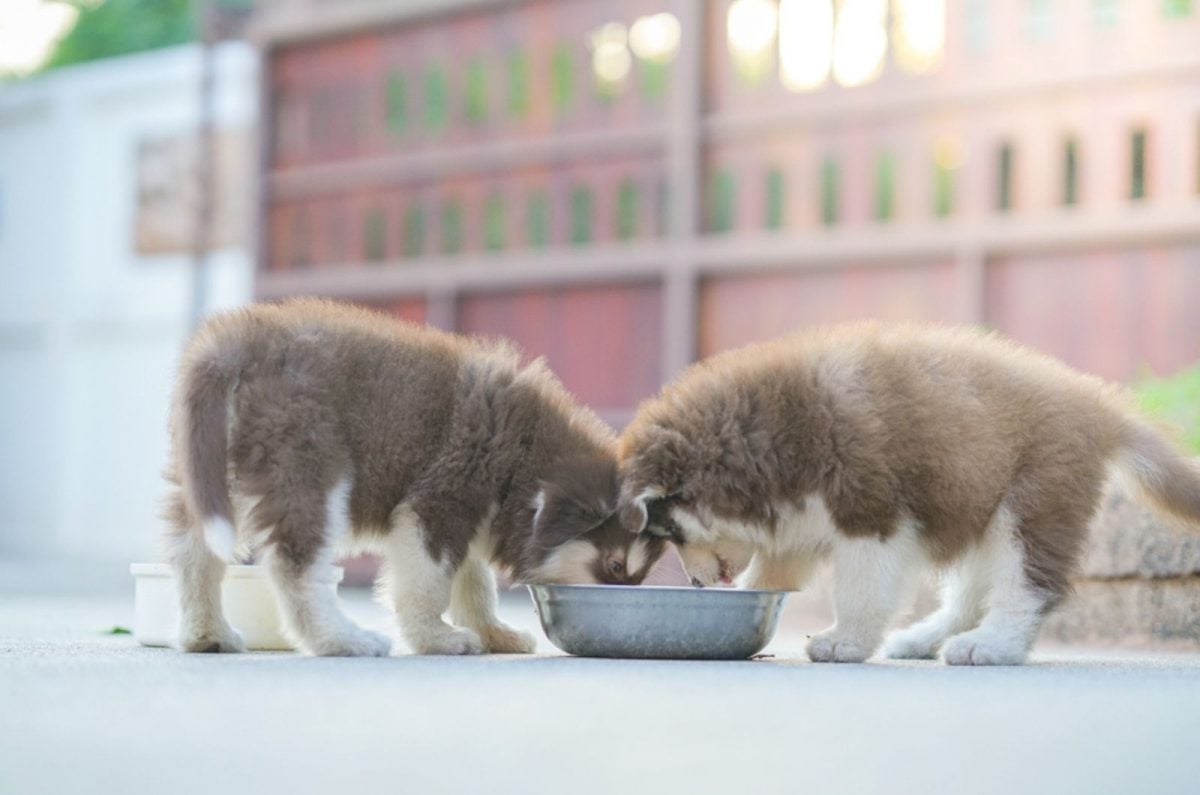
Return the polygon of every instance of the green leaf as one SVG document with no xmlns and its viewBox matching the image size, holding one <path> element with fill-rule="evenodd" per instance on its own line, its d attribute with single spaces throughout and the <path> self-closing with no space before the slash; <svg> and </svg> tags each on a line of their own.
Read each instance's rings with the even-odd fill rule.
<svg viewBox="0 0 1200 795">
<path fill-rule="evenodd" d="M 573 85 L 573 62 L 570 49 L 564 44 L 559 44 L 554 49 L 551 62 L 551 94 L 552 104 L 555 110 L 561 113 L 566 111 L 572 103 Z"/>
<path fill-rule="evenodd" d="M 376 262 L 384 259 L 386 252 L 386 224 L 383 212 L 378 209 L 372 209 L 367 214 L 364 220 L 363 235 L 363 246 L 365 257 L 368 261 Z"/>
<path fill-rule="evenodd" d="M 821 162 L 820 172 L 821 220 L 824 225 L 829 226 L 836 224 L 838 220 L 840 202 L 839 193 L 839 171 L 838 164 L 835 158 L 828 156 Z"/>
<path fill-rule="evenodd" d="M 890 220 L 894 214 L 895 184 L 895 156 L 889 152 L 884 152 L 879 157 L 876 163 L 875 196 L 875 216 L 877 220 L 884 221 Z"/>
<path fill-rule="evenodd" d="M 736 209 L 736 187 L 734 175 L 726 169 L 712 175 L 709 193 L 709 206 L 710 228 L 712 232 L 723 233 L 728 232 L 733 228 Z"/>
<path fill-rule="evenodd" d="M 70 2 L 79 12 L 73 26 L 53 47 L 42 68 L 49 69 L 121 55 L 165 47 L 194 40 L 196 36 L 195 17 L 189 0 L 106 0 L 98 3 Z"/>
<path fill-rule="evenodd" d="M 447 78 L 444 71 L 438 67 L 430 67 L 425 73 L 425 110 L 426 124 L 431 131 L 441 131 L 445 126 L 448 120 L 448 89 Z"/>
<path fill-rule="evenodd" d="M 638 209 L 638 199 L 637 186 L 632 179 L 625 179 L 619 184 L 616 205 L 616 237 L 621 240 L 628 240 L 634 237 L 636 233 Z"/>
<path fill-rule="evenodd" d="M 1187 447 L 1195 453 L 1200 455 L 1200 362 L 1167 378 L 1147 378 L 1136 384 L 1135 390 L 1143 410 L 1173 426 L 1181 432 L 1181 439 Z"/>
<path fill-rule="evenodd" d="M 425 215 L 424 208 L 419 204 L 414 204 L 407 208 L 404 219 L 404 256 L 408 258 L 418 257 L 423 253 L 425 237 Z"/>
<path fill-rule="evenodd" d="M 460 204 L 457 200 L 451 199 L 443 205 L 441 221 L 442 250 L 443 254 L 456 254 L 462 251 L 464 235 L 464 223 L 463 212 Z"/>
<path fill-rule="evenodd" d="M 577 186 L 571 190 L 569 202 L 570 208 L 570 228 L 569 237 L 572 244 L 579 245 L 588 243 L 591 238 L 592 206 L 592 192 L 585 186 Z"/>
<path fill-rule="evenodd" d="M 526 219 L 527 223 L 527 244 L 533 248 L 543 248 L 549 243 L 550 217 L 550 209 L 548 199 L 544 191 L 538 191 L 530 196 L 528 200 Z"/>
<path fill-rule="evenodd" d="M 407 98 L 408 92 L 406 78 L 403 72 L 396 70 L 388 74 L 386 90 L 386 112 L 388 128 L 394 133 L 401 133 L 406 129 L 408 117 Z"/>
<path fill-rule="evenodd" d="M 466 95 L 466 116 L 469 122 L 474 125 L 482 124 L 487 118 L 487 76 L 485 64 L 482 60 L 476 59 L 467 66 Z"/>
<path fill-rule="evenodd" d="M 514 117 L 522 117 L 528 112 L 530 91 L 529 60 L 522 50 L 515 50 L 508 57 L 508 112 Z"/>
<path fill-rule="evenodd" d="M 782 228 L 784 219 L 784 205 L 785 191 L 784 176 L 782 170 L 777 167 L 773 167 L 767 171 L 765 183 L 765 200 L 766 212 L 764 221 L 766 228 L 774 230 Z"/>
<path fill-rule="evenodd" d="M 504 199 L 499 193 L 493 193 L 486 199 L 484 211 L 484 246 L 487 251 L 499 251 L 504 247 L 505 241 Z"/>
</svg>

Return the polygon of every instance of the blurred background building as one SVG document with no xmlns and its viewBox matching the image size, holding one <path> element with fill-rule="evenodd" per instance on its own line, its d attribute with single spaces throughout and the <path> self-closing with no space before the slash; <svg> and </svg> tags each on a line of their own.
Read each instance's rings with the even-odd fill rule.
<svg viewBox="0 0 1200 795">
<path fill-rule="evenodd" d="M 1200 13 L 1188 2 L 1109 0 L 783 0 L 333 3 L 293 1 L 265 7 L 256 32 L 265 52 L 261 247 L 256 291 L 264 298 L 309 292 L 348 297 L 455 330 L 506 334 L 548 360 L 577 394 L 619 424 L 641 399 L 695 357 L 802 327 L 863 317 L 973 322 L 990 326 L 1110 379 L 1172 371 L 1200 356 L 1200 58 Z"/>
<path fill-rule="evenodd" d="M 446 329 L 511 336 L 532 356 L 544 354 L 569 388 L 619 428 L 641 400 L 697 357 L 797 329 L 861 318 L 964 322 L 992 327 L 1100 376 L 1142 385 L 1148 404 L 1186 425 L 1200 453 L 1200 368 L 1165 382 L 1200 356 L 1200 1 L 1165 0 L 261 0 L 244 30 L 253 45 L 183 46 L 58 71 L 0 87 L 0 429 L 0 554 L 127 559 L 152 555 L 171 361 L 189 324 L 190 284 L 206 285 L 199 308 L 302 294 L 347 298 Z M 1200 638 L 1200 550 L 1189 539 L 1140 528 L 1137 543 L 1100 535 L 1113 553 L 1093 570 L 1114 580 L 1147 574 L 1184 583 L 1187 601 L 1172 625 Z M 200 279 L 194 281 L 197 151 L 211 151 L 212 216 Z M 193 7 L 171 0 L 195 19 L 215 9 L 246 17 L 250 3 L 229 0 Z M 205 53 L 214 54 L 214 102 L 200 100 Z M 1146 566 L 1146 544 L 1168 551 L 1166 565 Z M 107 0 L 95 8 L 136 7 L 146 0 Z"/>
<path fill-rule="evenodd" d="M 0 558 L 104 561 L 120 572 L 122 562 L 156 554 L 168 402 L 176 355 L 189 329 L 191 290 L 200 47 L 191 44 L 75 66 L 0 88 Z M 244 303 L 253 291 L 253 264 L 246 242 L 251 214 L 253 133 L 257 115 L 257 55 L 245 43 L 227 43 L 215 52 L 218 183 L 222 196 L 204 278 L 207 310 Z"/>
</svg>

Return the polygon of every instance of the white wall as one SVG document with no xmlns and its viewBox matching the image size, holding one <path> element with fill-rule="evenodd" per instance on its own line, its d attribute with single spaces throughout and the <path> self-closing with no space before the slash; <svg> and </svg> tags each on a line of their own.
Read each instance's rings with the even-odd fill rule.
<svg viewBox="0 0 1200 795">
<path fill-rule="evenodd" d="M 185 135 L 196 127 L 199 49 L 187 46 L 74 67 L 0 89 L 0 559 L 68 559 L 116 562 L 155 555 L 159 528 L 157 513 L 163 490 L 160 473 L 166 454 L 166 411 L 175 357 L 189 325 L 191 264 L 187 255 L 139 256 L 134 245 L 137 146 L 144 137 Z M 256 121 L 257 63 L 253 51 L 242 44 L 223 45 L 218 55 L 217 127 L 251 132 Z M 252 262 L 245 246 L 213 253 L 207 298 L 209 309 L 243 303 L 252 295 Z"/>
</svg>

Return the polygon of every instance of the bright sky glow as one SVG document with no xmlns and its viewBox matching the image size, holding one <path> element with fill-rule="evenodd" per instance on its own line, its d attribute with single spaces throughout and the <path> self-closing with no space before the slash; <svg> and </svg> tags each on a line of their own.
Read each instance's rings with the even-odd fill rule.
<svg viewBox="0 0 1200 795">
<path fill-rule="evenodd" d="M 592 66 L 595 76 L 602 84 L 613 85 L 621 82 L 629 73 L 632 60 L 627 44 L 628 34 L 625 26 L 618 23 L 607 23 L 591 34 L 591 44 L 593 52 Z"/>
<path fill-rule="evenodd" d="M 944 47 L 945 29 L 945 0 L 897 0 L 894 11 L 893 36 L 897 63 L 905 70 L 914 73 L 928 72 L 940 63 Z"/>
<path fill-rule="evenodd" d="M 670 61 L 678 51 L 681 34 L 681 27 L 678 19 L 671 13 L 664 12 L 656 14 L 640 17 L 634 21 L 629 31 L 629 46 L 638 57 L 644 60 L 665 63 Z"/>
<path fill-rule="evenodd" d="M 886 25 L 887 17 L 887 0 L 841 0 L 834 36 L 833 74 L 839 84 L 850 87 L 866 84 L 878 78 L 882 72 L 888 44 Z"/>
<path fill-rule="evenodd" d="M 808 91 L 819 87 L 827 81 L 832 60 L 834 21 L 833 0 L 781 0 L 779 8 L 779 75 L 782 84 L 791 91 Z"/>
<path fill-rule="evenodd" d="M 777 6 L 770 0 L 735 0 L 728 9 L 726 23 L 727 45 L 739 72 L 747 78 L 756 79 L 764 73 L 765 67 L 769 66 L 773 48 L 776 42 L 777 24 Z"/>
<path fill-rule="evenodd" d="M 48 2 L 44 0 L 0 0 L 0 73 L 26 73 L 39 66 L 46 56 L 51 46 L 66 30 L 77 16 L 77 11 L 66 3 Z"/>
</svg>

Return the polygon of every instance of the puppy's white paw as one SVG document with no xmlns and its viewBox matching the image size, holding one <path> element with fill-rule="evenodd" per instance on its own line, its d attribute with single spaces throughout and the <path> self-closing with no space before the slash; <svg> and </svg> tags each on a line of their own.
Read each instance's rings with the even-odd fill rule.
<svg viewBox="0 0 1200 795">
<path fill-rule="evenodd" d="M 474 655 L 483 653 L 485 649 L 484 644 L 479 635 L 472 630 L 460 628 L 456 628 L 446 632 L 442 632 L 420 639 L 414 639 L 412 644 L 415 651 L 420 654 L 433 655 Z"/>
<path fill-rule="evenodd" d="M 859 639 L 839 634 L 835 630 L 815 635 L 808 643 L 807 652 L 811 662 L 862 662 L 870 656 L 873 649 L 869 648 Z"/>
<path fill-rule="evenodd" d="M 480 634 L 483 645 L 488 653 L 502 653 L 523 654 L 532 653 L 536 647 L 536 638 L 531 633 L 519 630 L 503 624 L 497 624 L 483 628 Z"/>
<path fill-rule="evenodd" d="M 316 656 L 372 657 L 386 657 L 391 653 L 392 640 L 387 636 L 377 632 L 356 627 L 353 631 L 323 638 L 310 645 L 309 651 Z"/>
<path fill-rule="evenodd" d="M 976 631 L 971 631 L 953 637 L 946 641 L 942 649 L 942 658 L 948 665 L 1020 665 L 1026 661 L 1028 650 L 1025 644 L 1018 641 L 983 634 Z"/>
<path fill-rule="evenodd" d="M 247 650 L 241 634 L 223 620 L 220 624 L 200 627 L 182 627 L 177 643 L 180 650 L 192 653 L 241 653 Z"/>
<path fill-rule="evenodd" d="M 890 634 L 885 640 L 882 651 L 883 656 L 892 659 L 933 659 L 937 655 L 938 642 L 934 640 L 926 633 L 907 630 L 900 630 Z"/>
</svg>

